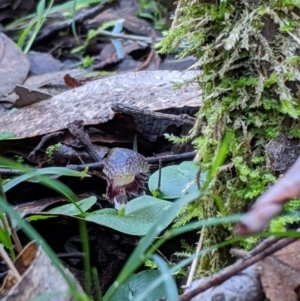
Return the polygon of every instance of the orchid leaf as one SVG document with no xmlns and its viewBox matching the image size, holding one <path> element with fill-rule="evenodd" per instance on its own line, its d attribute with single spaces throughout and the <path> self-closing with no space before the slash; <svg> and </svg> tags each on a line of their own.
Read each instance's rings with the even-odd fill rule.
<svg viewBox="0 0 300 301">
<path fill-rule="evenodd" d="M 161 273 L 156 270 L 146 270 L 133 275 L 132 275 L 118 290 L 114 296 L 109 301 L 130 301 L 134 300 L 136 296 L 147 288 L 149 284 L 159 277 Z M 153 301 L 161 299 L 166 296 L 167 296 L 165 288 L 163 284 L 154 289 L 156 290 L 149 294 L 145 301 Z"/>
<path fill-rule="evenodd" d="M 182 163 L 179 165 L 175 165 L 169 166 L 162 168 L 161 173 L 161 184 L 160 189 L 161 195 L 160 197 L 164 199 L 174 199 L 182 197 L 186 192 L 191 191 L 197 191 L 197 186 L 195 182 L 197 170 L 200 168 L 191 161 L 187 161 Z M 148 183 L 149 189 L 153 195 L 157 191 L 158 183 L 159 171 L 157 171 L 151 175 Z M 206 177 L 206 173 L 201 173 L 200 179 L 200 183 L 204 181 Z"/>
<path fill-rule="evenodd" d="M 119 216 L 116 209 L 104 209 L 92 212 L 86 216 L 86 220 L 114 229 L 120 232 L 132 235 L 143 236 L 147 234 L 149 230 L 156 221 L 159 215 L 160 215 L 171 206 L 172 203 L 168 201 L 157 199 L 153 197 L 145 195 L 137 198 L 129 202 L 126 207 L 124 216 Z M 170 223 L 170 221 L 166 221 L 165 223 L 161 224 L 161 231 L 165 229 Z"/>
</svg>

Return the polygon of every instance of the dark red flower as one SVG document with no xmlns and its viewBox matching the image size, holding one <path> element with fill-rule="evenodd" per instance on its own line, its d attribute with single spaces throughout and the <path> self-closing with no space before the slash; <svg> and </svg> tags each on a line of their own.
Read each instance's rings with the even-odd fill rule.
<svg viewBox="0 0 300 301">
<path fill-rule="evenodd" d="M 106 194 L 108 200 L 112 203 L 114 203 L 117 210 L 121 210 L 125 208 L 128 200 L 127 196 L 137 196 L 140 190 L 145 188 L 145 184 L 148 178 L 146 174 L 149 170 L 149 165 L 143 156 L 132 150 L 121 148 L 114 148 L 109 153 L 106 159 L 104 159 L 104 166 L 103 171 L 106 176 L 107 183 Z"/>
</svg>

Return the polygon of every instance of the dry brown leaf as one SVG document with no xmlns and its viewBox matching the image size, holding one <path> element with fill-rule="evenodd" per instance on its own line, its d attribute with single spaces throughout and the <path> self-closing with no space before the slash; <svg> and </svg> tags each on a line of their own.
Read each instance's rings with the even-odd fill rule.
<svg viewBox="0 0 300 301">
<path fill-rule="evenodd" d="M 4 96 L 12 92 L 17 84 L 23 84 L 23 83 L 27 76 L 29 71 L 29 61 L 25 54 L 21 50 L 15 43 L 4 34 L 0 32 L 0 96 Z"/>
<path fill-rule="evenodd" d="M 23 138 L 46 134 L 61 130 L 66 128 L 68 123 L 78 120 L 83 120 L 85 125 L 91 125 L 104 123 L 112 119 L 116 115 L 111 109 L 111 105 L 116 102 L 150 110 L 155 111 L 163 110 L 173 108 L 196 108 L 200 107 L 201 101 L 201 93 L 196 83 L 177 90 L 172 89 L 173 82 L 177 83 L 192 79 L 197 76 L 200 72 L 194 71 L 181 72 L 177 71 L 145 71 L 141 72 L 134 72 L 105 78 L 88 83 L 83 86 L 70 90 L 58 95 L 30 106 L 10 113 L 10 114 L 0 118 L 0 130 L 16 134 L 17 138 Z"/>
<path fill-rule="evenodd" d="M 84 83 L 72 77 L 68 74 L 67 73 L 64 77 L 64 80 L 66 84 L 67 85 L 72 88 L 79 87 L 83 85 Z"/>
<path fill-rule="evenodd" d="M 59 295 L 48 297 L 47 300 L 56 301 L 70 301 L 75 299 L 69 297 L 69 288 L 65 280 L 52 263 L 44 251 L 33 242 L 32 242 L 26 246 L 23 251 L 18 257 L 15 264 L 16 268 L 22 277 L 21 280 L 8 290 L 6 295 L 1 301 L 27 301 L 42 295 L 54 293 L 60 293 Z M 77 287 L 79 291 L 84 292 L 75 279 L 67 269 L 66 271 L 67 274 Z"/>
<path fill-rule="evenodd" d="M 271 301 L 279 301 L 284 300 L 291 301 L 295 301 L 299 300 L 300 295 L 298 293 L 300 286 L 300 261 L 299 254 L 300 242 L 299 240 L 278 251 L 273 255 L 266 258 L 258 263 L 256 267 L 259 267 L 261 282 L 265 293 L 267 298 Z"/>
<path fill-rule="evenodd" d="M 56 59 L 49 53 L 34 52 L 27 55 L 30 62 L 30 71 L 32 75 L 40 75 L 55 72 L 60 70 L 63 68 L 63 64 L 58 60 Z"/>
<path fill-rule="evenodd" d="M 65 84 L 64 79 L 64 75 L 68 74 L 73 77 L 81 77 L 85 74 L 87 73 L 87 70 L 74 69 L 72 70 L 65 70 L 46 74 L 34 76 L 29 77 L 24 83 L 25 86 L 31 88 L 40 88 L 47 85 L 63 85 Z"/>
<path fill-rule="evenodd" d="M 19 97 L 15 102 L 13 106 L 13 107 L 18 108 L 20 108 L 31 105 L 33 104 L 52 97 L 52 95 L 48 93 L 30 88 L 20 85 L 16 85 L 15 92 L 18 96 Z"/>
<path fill-rule="evenodd" d="M 17 283 L 17 279 L 13 273 L 9 270 L 4 280 L 1 288 L 0 289 L 0 295 L 2 296 L 6 296 L 10 289 Z"/>
<path fill-rule="evenodd" d="M 113 44 L 109 44 L 105 46 L 100 55 L 99 58 L 101 62 L 97 64 L 92 68 L 94 69 L 100 69 L 110 64 L 116 63 L 119 61 L 118 56 L 116 49 Z M 123 48 L 124 55 L 126 55 L 132 52 L 141 48 L 137 42 L 132 41 L 128 40 L 123 40 L 125 41 L 121 41 Z"/>
</svg>

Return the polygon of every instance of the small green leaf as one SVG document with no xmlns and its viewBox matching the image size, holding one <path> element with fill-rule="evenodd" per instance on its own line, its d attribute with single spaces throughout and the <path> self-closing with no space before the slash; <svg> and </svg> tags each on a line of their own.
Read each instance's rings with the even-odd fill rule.
<svg viewBox="0 0 300 301">
<path fill-rule="evenodd" d="M 160 272 L 156 270 L 147 270 L 131 276 L 117 291 L 115 295 L 109 301 L 130 301 L 134 300 L 136 296 L 146 288 L 147 288 L 149 284 L 155 280 L 156 278 L 160 276 Z M 163 284 L 155 289 L 151 294 L 149 294 L 145 301 L 154 301 L 162 298 L 167 296 L 166 291 Z"/>
<path fill-rule="evenodd" d="M 72 203 L 68 204 L 56 207 L 49 210 L 46 212 L 53 214 L 61 214 L 75 216 L 80 214 L 81 213 L 76 206 Z M 96 203 L 97 199 L 95 196 L 90 196 L 92 197 L 86 198 L 75 203 L 80 207 L 83 212 L 85 212 L 89 209 Z"/>
<path fill-rule="evenodd" d="M 132 235 L 143 236 L 147 234 L 149 230 L 156 221 L 159 215 L 160 215 L 171 206 L 171 202 L 154 198 L 150 196 L 141 196 L 129 202 L 126 207 L 124 216 L 118 216 L 117 210 L 113 209 L 105 209 L 96 211 L 86 216 L 86 220 L 94 222 L 106 227 L 114 229 L 120 232 Z M 160 225 L 161 231 L 165 229 L 170 223 L 170 221 L 166 221 Z"/>
</svg>

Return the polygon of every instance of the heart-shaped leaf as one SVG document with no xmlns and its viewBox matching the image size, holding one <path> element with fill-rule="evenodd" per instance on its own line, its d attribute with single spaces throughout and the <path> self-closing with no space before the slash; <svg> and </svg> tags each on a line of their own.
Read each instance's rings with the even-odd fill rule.
<svg viewBox="0 0 300 301">
<path fill-rule="evenodd" d="M 80 214 L 81 213 L 76 206 L 72 203 L 68 204 L 56 207 L 49 210 L 46 212 L 53 214 L 59 214 L 75 216 Z M 97 199 L 95 196 L 92 196 L 76 202 L 77 206 L 84 212 L 85 212 L 90 208 L 96 203 Z"/>
<path fill-rule="evenodd" d="M 185 161 L 180 164 L 179 164 L 177 168 L 179 172 L 191 179 L 194 180 L 195 176 L 199 169 L 199 165 L 198 167 L 193 161 Z"/>
<path fill-rule="evenodd" d="M 161 198 L 166 199 L 175 199 L 183 196 L 185 192 L 192 191 L 197 191 L 197 185 L 193 182 L 196 178 L 196 174 L 199 168 L 198 166 L 191 161 L 185 161 L 179 165 L 175 165 L 169 166 L 162 168 L 161 175 L 161 183 L 160 192 L 162 193 Z M 148 184 L 149 189 L 153 194 L 157 193 L 159 171 L 157 171 L 151 175 L 149 179 Z M 204 181 L 206 177 L 206 172 L 201 173 L 200 179 L 200 183 Z"/>
<path fill-rule="evenodd" d="M 161 198 L 166 199 L 174 199 L 178 198 L 183 195 L 183 190 L 187 187 L 188 183 L 192 182 L 190 178 L 187 177 L 183 174 L 178 171 L 178 165 L 175 165 L 166 167 L 161 170 L 161 187 L 160 185 Z M 155 194 L 158 186 L 159 171 L 157 171 L 151 175 L 148 182 L 148 187 L 152 194 Z M 193 191 L 197 189 L 196 185 L 191 185 L 194 187 L 191 187 Z"/>
<path fill-rule="evenodd" d="M 141 196 L 129 202 L 126 206 L 125 212 L 125 216 L 118 216 L 116 209 L 104 209 L 93 212 L 86 216 L 86 220 L 94 222 L 106 227 L 114 229 L 120 232 L 132 235 L 142 236 L 146 235 L 153 224 L 157 219 L 159 215 L 170 207 L 172 203 L 168 201 L 157 199 L 153 197 L 149 196 Z M 168 221 L 165 223 L 160 225 L 161 227 L 161 231 L 167 227 L 171 223 Z"/>
<path fill-rule="evenodd" d="M 156 270 L 147 270 L 131 276 L 117 291 L 115 295 L 109 300 L 114 301 L 132 301 L 137 295 L 148 287 L 150 283 L 154 281 L 158 277 L 160 276 L 160 272 Z M 154 290 L 151 294 L 147 296 L 148 297 L 142 300 L 146 301 L 153 301 L 158 300 L 166 296 L 167 296 L 165 288 L 163 284 L 162 284 Z"/>
</svg>

